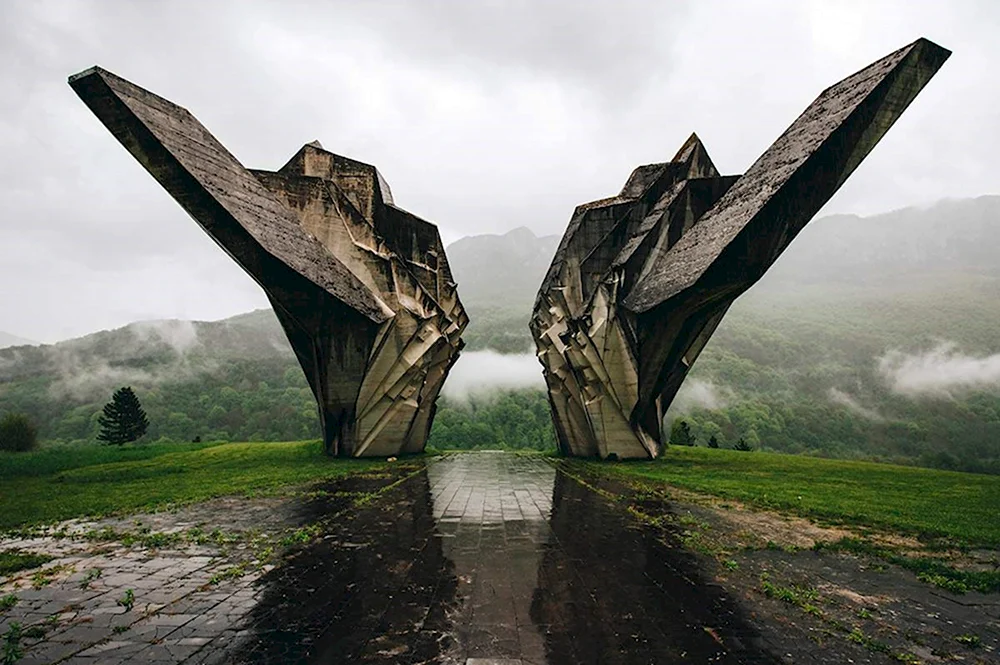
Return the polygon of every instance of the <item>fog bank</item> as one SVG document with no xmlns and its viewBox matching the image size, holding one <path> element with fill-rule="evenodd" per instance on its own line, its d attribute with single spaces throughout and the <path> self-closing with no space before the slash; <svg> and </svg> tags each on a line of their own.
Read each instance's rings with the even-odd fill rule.
<svg viewBox="0 0 1000 665">
<path fill-rule="evenodd" d="M 442 389 L 442 394 L 450 399 L 463 400 L 474 394 L 484 394 L 498 389 L 545 388 L 541 365 L 534 354 L 501 354 L 491 350 L 463 352 L 450 372 Z"/>
<path fill-rule="evenodd" d="M 897 350 L 890 350 L 878 360 L 878 370 L 894 391 L 907 396 L 925 396 L 950 397 L 958 393 L 1000 387 L 1000 354 L 979 357 L 963 354 L 953 342 L 943 342 L 933 349 L 920 353 L 907 353 Z"/>
<path fill-rule="evenodd" d="M 844 407 L 849 411 L 866 419 L 875 422 L 885 422 L 887 419 L 875 410 L 863 406 L 858 402 L 856 398 L 849 394 L 836 388 L 831 388 L 828 392 L 828 396 L 831 402 Z"/>
<path fill-rule="evenodd" d="M 731 388 L 703 379 L 688 379 L 682 385 L 671 404 L 665 417 L 676 417 L 698 409 L 715 410 L 725 408 L 734 399 L 734 394 Z"/>
</svg>

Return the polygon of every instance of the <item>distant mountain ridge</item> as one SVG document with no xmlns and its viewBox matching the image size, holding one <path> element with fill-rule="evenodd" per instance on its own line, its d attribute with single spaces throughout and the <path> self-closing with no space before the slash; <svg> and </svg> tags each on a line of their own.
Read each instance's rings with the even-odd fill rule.
<svg viewBox="0 0 1000 665">
<path fill-rule="evenodd" d="M 805 284 L 861 284 L 881 280 L 924 280 L 930 273 L 957 272 L 1000 277 L 1000 196 L 991 195 L 968 199 L 945 200 L 926 207 L 911 207 L 872 216 L 835 215 L 813 220 L 792 243 L 761 282 L 758 289 L 784 291 Z M 523 226 L 504 235 L 484 235 L 462 238 L 446 248 L 464 304 L 472 309 L 507 306 L 531 306 L 560 239 L 556 234 L 539 237 Z"/>
<path fill-rule="evenodd" d="M 35 345 L 39 343 L 2 331 L 0 331 L 0 349 L 14 346 Z"/>
<path fill-rule="evenodd" d="M 872 216 L 836 215 L 814 220 L 796 238 L 765 278 L 767 285 L 782 286 L 822 282 L 857 283 L 875 279 L 889 280 L 919 278 L 930 272 L 960 272 L 1000 277 L 1000 196 L 992 195 L 969 199 L 945 200 L 926 207 L 911 207 Z"/>
<path fill-rule="evenodd" d="M 561 238 L 557 235 L 537 236 L 528 228 L 520 227 L 501 235 L 481 235 L 465 237 L 454 242 L 446 249 L 453 273 L 459 285 L 459 293 L 465 307 L 475 309 L 497 305 L 526 304 L 529 308 Z"/>
<path fill-rule="evenodd" d="M 891 285 L 906 290 L 932 288 L 941 278 L 974 275 L 1000 279 L 1000 196 L 984 196 L 972 199 L 946 200 L 927 207 L 903 209 L 873 216 L 837 215 L 812 221 L 794 241 L 757 287 L 745 299 L 744 307 L 778 298 L 815 296 L 816 286 L 825 294 L 863 285 L 876 292 Z M 466 336 L 470 349 L 492 347 L 504 352 L 531 350 L 527 327 L 532 302 L 560 239 L 557 235 L 536 236 L 530 229 L 521 226 L 507 233 L 470 236 L 454 241 L 446 249 L 461 298 L 473 318 Z M 52 365 L 41 360 L 48 356 L 99 357 L 102 362 L 123 363 L 157 354 L 181 352 L 217 358 L 290 356 L 291 352 L 279 323 L 271 310 L 259 310 L 218 321 L 147 321 L 50 345 L 40 345 L 0 331 L 0 381 L 11 374 L 14 351 L 37 369 Z M 33 343 L 33 348 L 2 348 Z"/>
</svg>

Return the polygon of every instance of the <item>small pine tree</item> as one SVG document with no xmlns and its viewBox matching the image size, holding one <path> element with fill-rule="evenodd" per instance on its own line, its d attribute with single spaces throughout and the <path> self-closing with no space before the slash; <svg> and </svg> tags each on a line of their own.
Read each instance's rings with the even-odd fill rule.
<svg viewBox="0 0 1000 665">
<path fill-rule="evenodd" d="M 749 452 L 754 450 L 753 446 L 746 442 L 746 440 L 741 436 L 733 447 L 734 450 L 743 451 Z"/>
<path fill-rule="evenodd" d="M 712 434 L 708 439 L 707 444 L 709 448 L 718 449 L 719 447 L 719 442 L 716 435 Z"/>
<path fill-rule="evenodd" d="M 0 451 L 23 452 L 33 449 L 37 442 L 37 430 L 28 417 L 22 414 L 10 412 L 0 419 Z"/>
<path fill-rule="evenodd" d="M 123 387 L 114 392 L 110 402 L 104 406 L 102 414 L 98 419 L 101 430 L 96 439 L 110 445 L 121 445 L 128 442 L 136 441 L 146 433 L 149 423 L 145 412 L 135 394 L 130 387 Z"/>
<path fill-rule="evenodd" d="M 670 443 L 672 445 L 695 446 L 696 438 L 691 432 L 690 427 L 686 421 L 682 420 L 675 420 L 671 426 Z"/>
</svg>

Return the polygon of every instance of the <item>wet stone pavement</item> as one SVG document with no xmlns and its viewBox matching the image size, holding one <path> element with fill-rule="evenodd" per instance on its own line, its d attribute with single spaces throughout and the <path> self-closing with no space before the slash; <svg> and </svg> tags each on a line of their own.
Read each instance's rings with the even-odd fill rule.
<svg viewBox="0 0 1000 665">
<path fill-rule="evenodd" d="M 223 499 L 179 511 L 98 523 L 97 527 L 121 529 L 137 521 L 155 532 L 180 533 L 221 523 L 243 536 L 155 544 L 44 536 L 0 542 L 0 547 L 47 552 L 57 557 L 43 568 L 43 585 L 36 570 L 0 582 L 0 595 L 15 593 L 18 603 L 0 614 L 0 635 L 14 622 L 36 629 L 23 637 L 23 663 L 371 663 L 488 665 L 543 664 L 890 662 L 887 657 L 839 637 L 824 642 L 796 609 L 759 596 L 756 565 L 785 566 L 783 553 L 762 552 L 745 554 L 746 584 L 718 577 L 718 565 L 691 551 L 670 530 L 637 520 L 621 501 L 613 501 L 591 477 L 580 483 L 540 457 L 471 452 L 366 478 L 346 478 L 300 496 L 261 500 Z M 852 560 L 810 558 L 828 578 L 837 565 L 851 578 Z M 134 607 L 123 606 L 125 590 L 133 589 Z M 266 554 L 283 543 L 278 565 Z M 68 531 L 94 530 L 95 524 L 76 523 Z"/>
<path fill-rule="evenodd" d="M 318 523 L 317 536 L 293 549 L 279 566 L 255 565 L 253 547 L 235 555 L 214 543 L 143 547 L 111 541 L 96 546 L 87 538 L 37 536 L 2 542 L 0 546 L 53 554 L 41 587 L 35 570 L 5 582 L 0 593 L 14 592 L 19 602 L 0 617 L 0 633 L 16 622 L 27 629 L 21 663 L 470 663 L 579 663 L 772 662 L 721 589 L 699 579 L 695 563 L 634 528 L 626 514 L 538 457 L 480 453 L 446 457 L 407 477 L 366 505 L 347 509 L 336 486 L 311 498 L 259 504 L 224 499 L 186 512 L 143 516 L 135 522 L 156 533 L 171 533 L 212 522 L 278 529 Z M 128 528 L 128 519 L 72 525 L 70 532 Z M 123 602 L 131 589 L 135 605 Z M 718 628 L 704 631 L 705 619 Z"/>
</svg>

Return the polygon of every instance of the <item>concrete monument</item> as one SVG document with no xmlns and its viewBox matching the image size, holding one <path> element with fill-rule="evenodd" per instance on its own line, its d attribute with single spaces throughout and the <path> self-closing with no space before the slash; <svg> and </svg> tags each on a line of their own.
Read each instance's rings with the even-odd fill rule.
<svg viewBox="0 0 1000 665">
<path fill-rule="evenodd" d="M 328 152 L 317 142 L 305 145 L 277 172 L 245 169 L 188 111 L 96 66 L 69 78 L 70 85 L 107 128 L 193 218 L 261 286 L 269 298 L 317 399 L 326 451 L 337 456 L 384 456 L 423 451 L 434 415 L 435 402 L 447 374 L 463 345 L 460 337 L 469 320 L 460 302 L 437 227 L 395 206 L 388 186 L 375 167 Z"/>
<path fill-rule="evenodd" d="M 721 176 L 698 137 L 692 134 L 671 161 L 637 167 L 618 195 L 579 206 L 574 213 L 538 295 L 530 323 L 548 387 L 558 444 L 565 455 L 654 459 L 663 447 L 663 415 L 689 370 L 733 301 L 761 278 L 796 235 L 838 189 L 951 54 L 922 38 L 825 90 L 742 176 Z"/>
</svg>

